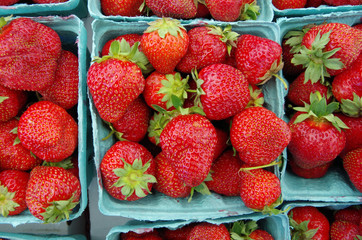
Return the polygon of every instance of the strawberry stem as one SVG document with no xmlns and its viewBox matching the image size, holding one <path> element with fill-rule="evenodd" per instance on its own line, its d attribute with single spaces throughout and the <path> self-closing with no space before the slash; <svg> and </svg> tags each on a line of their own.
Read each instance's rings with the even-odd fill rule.
<svg viewBox="0 0 362 240">
<path fill-rule="evenodd" d="M 69 219 L 70 214 L 72 211 L 72 209 L 78 205 L 79 201 L 75 202 L 74 203 L 75 196 L 74 192 L 71 198 L 67 200 L 63 200 L 55 201 L 51 202 L 49 206 L 44 210 L 46 211 L 40 214 L 44 217 L 43 218 L 44 223 L 55 223 L 59 222 L 64 219 Z"/>
<path fill-rule="evenodd" d="M 0 212 L 2 216 L 7 217 L 9 213 L 9 212 L 14 211 L 16 207 L 20 206 L 19 204 L 14 201 L 13 202 L 14 195 L 15 197 L 15 192 L 9 192 L 7 187 L 0 185 Z"/>
</svg>

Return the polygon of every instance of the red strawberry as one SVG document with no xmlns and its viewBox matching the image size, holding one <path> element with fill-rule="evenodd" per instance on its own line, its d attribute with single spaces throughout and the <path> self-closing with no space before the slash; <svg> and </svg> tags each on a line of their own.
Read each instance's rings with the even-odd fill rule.
<svg viewBox="0 0 362 240">
<path fill-rule="evenodd" d="M 22 145 L 42 160 L 56 162 L 60 161 L 72 155 L 78 145 L 78 126 L 74 119 L 61 107 L 49 101 L 41 101 L 31 105 L 20 117 L 18 128 L 18 136 Z"/>
<path fill-rule="evenodd" d="M 248 83 L 241 72 L 237 69 L 229 65 L 218 63 L 220 64 L 213 64 L 203 68 L 198 75 L 198 81 L 203 80 L 201 86 L 203 93 L 200 97 L 201 106 L 206 115 L 207 118 L 211 120 L 219 120 L 226 119 L 238 113 L 244 109 L 250 100 L 250 92 L 248 87 Z"/>
<path fill-rule="evenodd" d="M 194 18 L 210 18 L 210 12 L 205 4 L 201 2 L 198 2 L 197 8 L 197 12 Z"/>
<path fill-rule="evenodd" d="M 191 191 L 191 187 L 185 185 L 183 181 L 179 179 L 170 163 L 169 159 L 165 155 L 162 151 L 155 158 L 156 168 L 155 176 L 158 182 L 154 184 L 154 189 L 164 194 L 173 198 L 184 198 L 190 195 Z"/>
<path fill-rule="evenodd" d="M 140 10 L 141 6 L 142 5 L 144 1 L 142 0 L 128 0 L 124 1 L 106 0 L 101 0 L 100 2 L 102 13 L 107 16 L 114 15 L 119 16 L 123 16 L 132 17 L 142 15 L 142 10 Z"/>
<path fill-rule="evenodd" d="M 79 79 L 78 57 L 71 52 L 66 50 L 62 50 L 61 54 L 58 61 L 58 66 L 55 75 L 55 80 L 51 86 L 45 89 L 39 91 L 43 98 L 45 100 L 53 102 L 65 109 L 70 109 L 78 103 L 78 91 Z"/>
<path fill-rule="evenodd" d="M 1 30 L 0 35 L 0 51 L 2 56 L 0 62 L 0 84 L 12 89 L 37 91 L 50 86 L 53 82 L 55 78 L 55 73 L 57 66 L 57 61 L 60 55 L 61 49 L 61 42 L 57 33 L 51 28 L 41 23 L 39 23 L 29 18 L 22 17 L 11 20 L 7 25 L 0 25 Z"/>
<path fill-rule="evenodd" d="M 320 82 L 313 83 L 310 81 L 305 82 L 305 72 L 302 72 L 289 86 L 289 88 L 287 96 L 288 100 L 294 105 L 292 106 L 302 106 L 306 103 L 310 104 L 309 98 L 311 93 L 315 93 L 316 91 L 320 92 L 323 97 L 327 99 L 328 104 L 331 100 L 332 95 L 330 92 L 328 87 Z"/>
<path fill-rule="evenodd" d="M 198 224 L 197 222 L 193 222 L 193 223 L 188 224 L 180 227 L 176 229 L 172 229 L 164 228 L 161 229 L 161 234 L 165 240 L 187 240 L 187 237 L 194 226 Z"/>
<path fill-rule="evenodd" d="M 339 155 L 339 156 L 344 157 L 345 154 L 350 151 L 362 147 L 362 116 L 360 117 L 351 117 L 340 113 L 336 113 L 335 115 L 339 118 L 346 124 L 348 128 L 344 130 L 346 137 L 346 143 L 344 148 L 340 154 Z"/>
<path fill-rule="evenodd" d="M 333 113 L 338 107 L 338 103 L 330 103 L 327 107 L 326 99 L 321 96 L 319 92 L 314 93 L 316 94 L 311 94 L 310 100 L 311 104 L 307 104 L 303 109 L 302 107 L 294 108 L 299 111 L 293 116 L 288 124 L 292 134 L 291 140 L 288 146 L 289 151 L 293 157 L 295 162 L 299 167 L 306 168 L 312 168 L 323 165 L 335 159 L 344 148 L 346 141 L 345 133 L 340 128 L 348 128 L 338 117 L 333 115 Z"/>
<path fill-rule="evenodd" d="M 141 46 L 142 50 L 154 68 L 159 72 L 165 74 L 173 72 L 176 66 L 183 56 L 186 54 L 189 42 L 189 37 L 185 28 L 181 24 L 179 20 L 168 18 L 162 18 L 149 23 L 150 26 L 146 29 L 142 36 L 141 42 Z"/>
<path fill-rule="evenodd" d="M 211 167 L 211 174 L 212 180 L 205 182 L 207 186 L 210 190 L 222 195 L 229 196 L 240 196 L 240 189 L 241 179 L 239 175 L 239 171 L 241 167 L 241 161 L 238 156 L 234 156 L 234 152 L 231 150 L 227 150 L 218 158 L 214 161 Z"/>
<path fill-rule="evenodd" d="M 110 47 L 112 42 L 117 40 L 121 42 L 123 38 L 124 39 L 129 43 L 130 47 L 132 47 L 136 42 L 140 42 L 141 40 L 142 35 L 141 34 L 133 33 L 129 33 L 131 34 L 127 34 L 121 35 L 117 37 L 106 42 L 102 49 L 101 54 L 101 56 L 104 56 L 109 55 L 110 51 Z M 139 49 L 141 52 L 140 48 Z"/>
<path fill-rule="evenodd" d="M 19 121 L 14 118 L 6 122 L 0 122 L 0 169 L 4 170 L 9 169 L 23 170 L 24 171 L 30 170 L 36 166 L 40 165 L 44 161 L 37 157 L 33 154 L 21 144 L 18 138 L 17 133 L 17 129 Z"/>
<path fill-rule="evenodd" d="M 7 121 L 17 116 L 20 110 L 25 104 L 27 99 L 27 95 L 26 92 L 17 90 L 13 90 L 0 85 L 0 121 Z"/>
<path fill-rule="evenodd" d="M 280 10 L 290 9 L 303 8 L 304 8 L 307 2 L 307 0 L 296 0 L 298 1 L 290 0 L 272 0 L 272 2 L 273 6 Z"/>
<path fill-rule="evenodd" d="M 217 141 L 217 136 L 215 128 L 208 119 L 198 114 L 188 114 L 186 115 L 179 115 L 171 119 L 162 131 L 160 137 L 160 141 L 161 147 L 169 160 L 179 178 L 188 186 L 193 187 L 200 185 L 206 178 L 210 170 Z"/>
<path fill-rule="evenodd" d="M 221 224 L 219 225 L 206 222 L 202 222 L 193 227 L 193 228 L 190 232 L 186 240 L 208 240 L 212 239 L 223 240 L 230 240 L 230 235 L 225 225 Z"/>
<path fill-rule="evenodd" d="M 130 231 L 130 232 L 125 233 L 121 233 L 121 240 L 162 240 L 162 239 L 159 235 L 157 230 L 152 230 L 154 231 L 148 232 L 138 233 Z"/>
<path fill-rule="evenodd" d="M 324 4 L 324 0 L 307 0 L 307 2 L 305 6 L 306 8 L 311 7 L 315 7 L 315 8 L 319 7 L 319 6 Z"/>
<path fill-rule="evenodd" d="M 27 185 L 29 178 L 29 173 L 24 171 L 16 170 L 5 170 L 0 172 L 0 196 L 2 200 L 0 208 L 0 214 L 5 217 L 13 215 L 17 215 L 27 209 L 25 198 L 26 191 Z"/>
<path fill-rule="evenodd" d="M 313 206 L 302 206 L 300 207 L 295 207 L 291 210 L 288 213 L 289 220 L 291 228 L 291 234 L 293 239 L 303 239 L 324 240 L 329 240 L 329 236 L 330 226 L 329 222 L 326 216 L 317 208 Z"/>
<path fill-rule="evenodd" d="M 262 168 L 250 170 L 244 170 L 240 172 L 241 179 L 240 190 L 240 195 L 242 200 L 246 207 L 258 211 L 262 211 L 266 213 L 273 212 L 275 207 L 281 203 L 280 200 L 281 190 L 280 181 L 277 176 L 273 173 Z M 243 168 L 248 166 L 244 164 Z"/>
<path fill-rule="evenodd" d="M 231 231 L 230 231 L 232 239 L 244 239 L 265 240 L 274 240 L 274 239 L 271 234 L 270 234 L 266 231 L 257 227 L 259 227 L 256 221 L 251 220 L 249 221 L 238 221 L 233 223 Z"/>
<path fill-rule="evenodd" d="M 260 15 L 259 8 L 255 1 L 251 0 L 239 0 L 235 1 L 227 0 L 205 0 L 205 3 L 209 10 L 212 16 L 215 20 L 227 22 L 231 22 L 239 20 L 247 20 L 249 19 L 256 20 L 258 15 Z"/>
<path fill-rule="evenodd" d="M 115 132 L 116 136 L 120 141 L 125 139 L 130 141 L 139 142 L 144 138 L 147 133 L 151 113 L 150 109 L 142 98 L 138 97 L 128 106 L 123 116 L 118 120 L 114 122 L 110 125 L 112 132 Z"/>
<path fill-rule="evenodd" d="M 175 96 L 182 104 L 187 95 L 186 90 L 189 88 L 188 83 L 188 78 L 182 78 L 181 73 L 173 72 L 168 74 L 164 74 L 154 71 L 146 78 L 146 82 L 144 92 L 143 90 L 143 95 L 148 106 L 153 108 L 153 104 L 167 110 L 172 110 L 176 108 L 173 106 L 178 104 L 174 102 Z"/>
<path fill-rule="evenodd" d="M 252 107 L 245 109 L 233 117 L 230 133 L 230 139 L 232 145 L 238 153 L 241 160 L 249 165 L 256 166 L 265 165 L 270 163 L 278 157 L 289 143 L 291 135 L 290 130 L 286 122 L 279 118 L 271 111 L 263 107 Z"/>
<path fill-rule="evenodd" d="M 48 162 L 44 161 L 42 165 L 43 166 L 52 166 L 61 167 L 65 169 L 73 174 L 79 179 L 79 172 L 78 157 L 75 153 L 74 155 L 59 162 Z"/>
<path fill-rule="evenodd" d="M 79 202 L 81 191 L 80 181 L 71 173 L 60 167 L 42 166 L 38 166 L 31 171 L 26 193 L 26 202 L 31 214 L 47 223 L 53 223 L 58 222 L 64 219 L 69 219 L 69 215 Z"/>
<path fill-rule="evenodd" d="M 215 148 L 214 155 L 214 159 L 218 158 L 228 146 L 228 142 L 229 136 L 228 132 L 227 132 L 224 130 L 217 128 L 215 128 L 217 137 L 216 147 Z"/>
<path fill-rule="evenodd" d="M 333 240 L 353 240 L 358 239 L 362 236 L 360 235 L 359 234 L 358 225 L 355 224 L 350 222 L 338 220 L 336 221 L 335 221 L 331 224 L 330 235 L 330 239 Z"/>
<path fill-rule="evenodd" d="M 352 5 L 362 5 L 362 1 L 360 0 L 324 0 L 325 3 L 329 5 L 335 6 Z"/>
<path fill-rule="evenodd" d="M 168 17 L 175 18 L 188 19 L 196 17 L 198 5 L 197 1 L 191 0 L 175 0 L 171 1 L 159 0 L 145 0 L 146 5 L 156 16 L 161 17 Z"/>
<path fill-rule="evenodd" d="M 308 168 L 308 169 L 300 167 L 296 164 L 292 156 L 290 154 L 288 157 L 288 164 L 291 168 L 292 172 L 298 176 L 309 179 L 318 178 L 320 178 L 324 176 L 327 172 L 330 166 L 332 165 L 333 161 L 327 163 L 313 168 Z"/>
<path fill-rule="evenodd" d="M 344 221 L 351 222 L 357 225 L 359 224 L 361 216 L 362 216 L 358 207 L 354 206 L 348 206 L 350 207 L 345 207 L 347 208 L 337 210 L 334 215 L 334 220 L 339 220 Z"/>
<path fill-rule="evenodd" d="M 310 80 L 314 83 L 320 80 L 323 84 L 325 77 L 334 76 L 350 67 L 350 66 L 358 57 L 362 49 L 362 35 L 360 31 L 346 24 L 338 23 L 327 23 L 312 27 L 304 36 L 301 45 L 300 53 L 295 55 L 291 62 L 297 65 L 302 64 L 306 69 L 305 77 L 306 81 Z"/>
<path fill-rule="evenodd" d="M 359 23 L 353 26 L 353 28 L 355 28 L 359 30 L 362 30 L 362 23 Z"/>
<path fill-rule="evenodd" d="M 130 201 L 134 201 L 144 197 L 150 193 L 152 186 L 156 181 L 154 176 L 155 172 L 155 163 L 152 154 L 144 147 L 138 143 L 125 141 L 118 141 L 107 151 L 102 160 L 100 167 L 103 185 L 104 187 L 110 195 L 117 199 Z"/>
<path fill-rule="evenodd" d="M 267 231 L 260 229 L 258 229 L 254 231 L 248 236 L 252 239 L 255 240 L 274 240 L 273 236 L 269 233 Z"/>
<path fill-rule="evenodd" d="M 347 173 L 348 174 L 349 178 L 358 191 L 362 192 L 362 148 L 358 148 L 347 153 L 343 158 L 343 167 Z"/>
<path fill-rule="evenodd" d="M 21 0 L 0 0 L 0 6 L 9 6 L 13 5 Z"/>
<path fill-rule="evenodd" d="M 179 72 L 190 73 L 194 69 L 198 70 L 198 71 L 207 66 L 216 63 L 221 63 L 225 62 L 227 57 L 231 50 L 231 46 L 236 46 L 235 44 L 238 34 L 235 32 L 233 32 L 230 26 L 223 29 L 220 27 L 212 25 L 203 26 L 195 27 L 188 31 L 189 41 L 188 48 L 186 54 L 177 65 L 176 68 Z"/>
<path fill-rule="evenodd" d="M 235 56 L 238 69 L 243 73 L 247 80 L 251 84 L 263 84 L 266 82 L 278 72 L 282 69 L 283 65 L 282 58 L 282 48 L 280 44 L 272 40 L 262 37 L 252 35 L 248 34 L 243 34 L 238 39 L 236 51 Z"/>
<path fill-rule="evenodd" d="M 124 39 L 120 42 L 115 40 L 112 44 L 112 50 L 111 55 L 100 58 L 95 58 L 96 62 L 91 65 L 88 71 L 87 84 L 93 100 L 94 104 L 97 109 L 99 114 L 102 119 L 108 122 L 114 122 L 121 118 L 125 112 L 129 104 L 135 100 L 140 95 L 144 89 L 145 81 L 141 69 L 137 64 L 144 67 L 148 62 L 144 55 L 137 50 L 138 44 L 133 45 L 132 49 Z"/>
</svg>

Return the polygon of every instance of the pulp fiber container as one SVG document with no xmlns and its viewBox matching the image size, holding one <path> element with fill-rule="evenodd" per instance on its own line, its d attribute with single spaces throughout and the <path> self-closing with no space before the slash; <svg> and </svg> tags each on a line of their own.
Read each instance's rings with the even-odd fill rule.
<svg viewBox="0 0 362 240">
<path fill-rule="evenodd" d="M 230 216 L 248 214 L 253 212 L 244 205 L 239 197 L 226 197 L 213 193 L 210 195 L 203 195 L 196 193 L 191 202 L 181 198 L 175 199 L 155 191 L 146 197 L 133 202 L 117 200 L 109 195 L 103 187 L 101 178 L 100 165 L 103 157 L 108 150 L 115 142 L 115 138 L 109 138 L 106 140 L 100 140 L 109 134 L 109 128 L 100 117 L 90 95 L 89 95 L 92 124 L 94 151 L 94 160 L 96 168 L 98 181 L 99 199 L 98 205 L 101 213 L 110 216 L 119 216 L 141 220 L 177 220 L 177 219 L 201 221 L 208 218 L 211 219 Z M 92 24 L 93 33 L 92 58 L 98 56 L 106 42 L 120 35 L 131 33 L 137 33 L 141 34 L 148 26 L 147 22 L 141 22 L 129 23 L 95 19 Z M 250 22 L 246 23 L 240 22 L 231 24 L 233 30 L 240 34 L 247 33 L 260 36 L 277 41 L 279 41 L 279 28 L 275 23 L 269 22 Z M 262 87 L 265 97 L 265 106 L 274 112 L 277 116 L 282 117 L 283 113 L 284 98 L 282 89 L 284 85 L 279 81 L 272 79 Z M 190 29 L 203 23 L 197 21 L 184 25 L 186 29 Z M 219 22 L 215 25 L 226 26 L 227 23 Z M 277 173 L 280 171 L 275 169 Z"/>
<path fill-rule="evenodd" d="M 88 17 L 87 0 L 69 0 L 66 2 L 50 4 L 40 4 L 29 2 L 20 1 L 20 2 L 10 6 L 0 6 L 0 16 L 7 16 L 11 15 L 16 16 L 48 16 L 53 15 L 66 16 L 74 14 L 81 18 Z"/>
<path fill-rule="evenodd" d="M 88 117 L 88 102 L 86 96 L 86 76 L 89 54 L 89 52 L 87 57 L 87 33 L 83 23 L 76 15 L 71 15 L 67 17 L 52 16 L 44 17 L 29 17 L 33 20 L 46 25 L 55 30 L 60 37 L 62 44 L 62 48 L 71 51 L 77 55 L 79 60 L 79 80 L 78 103 L 76 107 L 77 112 L 78 134 L 78 147 L 76 151 L 78 152 L 78 157 L 79 177 L 81 185 L 81 195 L 80 202 L 70 215 L 69 220 L 72 220 L 80 216 L 86 207 L 88 202 L 87 193 L 87 188 L 90 181 L 89 173 L 90 173 L 92 161 L 88 161 L 91 151 L 91 145 L 87 147 L 87 143 L 91 138 L 86 134 L 89 134 L 88 127 L 90 128 Z M 5 217 L 0 216 L 0 224 L 6 223 L 15 226 L 27 223 L 41 223 L 43 222 L 32 215 L 29 210 L 27 210 L 18 215 Z"/>
<path fill-rule="evenodd" d="M 40 240 L 48 240 L 46 239 L 53 240 L 86 240 L 87 238 L 83 235 L 77 234 L 79 235 L 70 235 L 66 236 L 54 235 L 42 235 L 28 234 L 14 233 L 10 233 L 0 232 L 0 237 L 2 238 L 14 240 L 35 240 L 33 239 Z"/>
<path fill-rule="evenodd" d="M 231 227 L 233 222 L 240 221 L 247 221 L 251 220 L 256 221 L 260 229 L 264 230 L 271 234 L 275 240 L 284 240 L 288 238 L 289 234 L 289 227 L 288 218 L 285 214 L 271 215 L 271 216 L 258 213 L 248 215 L 229 217 L 211 220 L 206 220 L 202 222 L 208 222 L 214 224 L 224 224 L 228 227 Z M 105 240 L 115 240 L 120 239 L 120 234 L 132 231 L 138 233 L 148 232 L 154 229 L 158 229 L 165 228 L 169 229 L 174 230 L 195 222 L 189 221 L 177 221 L 159 222 L 161 221 L 153 222 L 142 222 L 133 220 L 122 226 L 117 226 L 113 227 L 107 235 Z"/>
<path fill-rule="evenodd" d="M 277 9 L 273 4 L 272 8 L 274 12 L 274 15 L 276 18 L 281 17 L 298 17 L 311 15 L 324 14 L 342 12 L 354 11 L 358 10 L 362 10 L 362 5 L 353 6 L 351 5 L 336 6 L 322 5 L 318 7 L 297 8 L 293 9 L 287 9 L 281 10 Z"/>
<path fill-rule="evenodd" d="M 342 202 L 362 202 L 362 193 L 357 190 L 350 181 L 348 176 L 340 163 L 337 162 L 332 165 L 324 177 L 317 179 L 306 179 L 295 175 L 287 168 L 285 164 L 282 170 L 281 177 L 282 193 L 285 201 L 290 201 L 307 200 L 311 201 Z M 300 17 L 296 18 L 281 18 L 277 19 L 277 23 L 280 27 L 280 40 L 281 42 L 283 37 L 289 30 L 300 30 L 304 25 L 313 23 L 320 24 L 324 22 L 337 22 L 347 24 L 352 26 L 362 22 L 362 11 L 350 11 L 352 12 L 327 14 L 321 15 Z"/>
<path fill-rule="evenodd" d="M 153 21 L 159 18 L 155 15 L 149 16 L 144 16 L 130 17 L 117 15 L 111 16 L 104 15 L 101 8 L 101 4 L 100 0 L 88 0 L 88 9 L 90 16 L 91 16 L 96 19 L 103 19 L 121 21 L 128 21 L 132 22 L 143 21 Z M 258 4 L 260 7 L 260 14 L 257 19 L 257 21 L 265 21 L 270 22 L 273 20 L 274 14 L 272 7 L 271 1 L 259 0 L 258 0 Z M 194 20 L 180 20 L 186 23 L 193 21 Z M 203 20 L 209 21 L 211 19 L 200 19 Z M 247 20 L 250 21 L 255 21 L 253 20 Z"/>
</svg>

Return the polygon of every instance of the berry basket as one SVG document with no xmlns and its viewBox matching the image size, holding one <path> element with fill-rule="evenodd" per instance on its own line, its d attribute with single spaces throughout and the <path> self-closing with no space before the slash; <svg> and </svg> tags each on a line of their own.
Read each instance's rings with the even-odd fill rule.
<svg viewBox="0 0 362 240">
<path fill-rule="evenodd" d="M 362 193 L 357 190 L 350 181 L 345 171 L 342 166 L 341 162 L 334 162 L 324 177 L 316 179 L 307 179 L 299 177 L 294 174 L 287 168 L 287 164 L 282 168 L 281 177 L 282 193 L 285 201 L 301 201 L 303 200 L 330 202 L 362 202 Z M 320 24 L 324 22 L 337 22 L 347 24 L 351 26 L 362 22 L 362 11 L 350 11 L 352 12 L 324 14 L 314 16 L 310 16 L 290 18 L 281 18 L 277 19 L 277 23 L 280 27 L 280 40 L 281 42 L 283 37 L 289 30 L 300 30 L 305 25 L 313 23 Z"/>
<path fill-rule="evenodd" d="M 281 17 L 298 17 L 310 15 L 323 14 L 333 13 L 340 12 L 346 12 L 351 11 L 362 10 L 362 5 L 352 6 L 353 5 L 334 6 L 322 5 L 318 7 L 297 8 L 293 9 L 287 9 L 281 10 L 277 9 L 273 4 L 272 8 L 274 12 L 274 15 L 276 18 Z"/>
<path fill-rule="evenodd" d="M 100 0 L 88 0 L 88 9 L 90 16 L 91 16 L 95 19 L 103 19 L 119 21 L 128 21 L 132 22 L 143 21 L 153 21 L 157 19 L 158 17 L 154 15 L 150 16 L 143 16 L 131 17 L 116 15 L 112 16 L 108 16 L 104 15 L 101 8 L 101 4 Z M 260 14 L 257 19 L 257 21 L 264 21 L 271 22 L 273 19 L 274 15 L 271 3 L 272 2 L 268 1 L 258 0 L 258 4 L 260 7 Z M 191 22 L 194 20 L 183 20 L 181 21 L 187 22 Z M 208 19 L 201 19 L 204 20 L 210 20 Z M 254 21 L 252 20 L 247 20 L 250 21 Z"/>
<path fill-rule="evenodd" d="M 103 187 L 101 178 L 100 163 L 106 152 L 115 142 L 115 138 L 109 138 L 106 140 L 101 140 L 109 134 L 109 128 L 100 117 L 88 92 L 92 124 L 94 151 L 94 160 L 97 173 L 99 196 L 99 200 L 98 205 L 101 213 L 110 216 L 119 216 L 141 220 L 148 220 L 152 221 L 161 220 L 194 220 L 201 221 L 205 219 L 209 219 L 248 214 L 254 212 L 244 205 L 239 197 L 226 197 L 213 193 L 210 195 L 203 195 L 196 193 L 193 197 L 191 203 L 186 199 L 169 197 L 156 191 L 144 198 L 136 201 L 121 201 L 111 197 Z M 109 40 L 123 34 L 132 33 L 137 33 L 141 34 L 148 26 L 147 22 L 136 22 L 131 24 L 126 22 L 119 22 L 107 20 L 95 19 L 92 24 L 93 34 L 92 59 L 99 54 L 104 44 Z M 240 34 L 244 33 L 248 33 L 279 41 L 279 28 L 275 23 L 267 22 L 250 22 L 246 23 L 240 22 L 232 24 L 232 30 Z M 265 107 L 273 111 L 277 116 L 282 117 L 283 113 L 284 98 L 283 93 L 283 84 L 279 81 L 272 79 L 262 87 L 265 99 Z M 196 21 L 184 25 L 186 29 L 189 29 L 203 23 Z M 217 22 L 212 23 L 224 27 L 227 23 Z M 274 170 L 279 173 L 278 169 Z"/>
<path fill-rule="evenodd" d="M 21 1 L 13 5 L 9 6 L 0 6 L 0 16 L 7 16 L 11 15 L 16 16 L 45 16 L 54 15 L 67 16 L 72 14 L 76 15 L 81 18 L 88 17 L 87 0 L 67 0 L 69 1 L 59 3 L 45 4 L 40 4 L 32 3 Z"/>
<path fill-rule="evenodd" d="M 79 79 L 78 102 L 77 106 L 75 107 L 78 126 L 78 149 L 77 147 L 79 174 L 79 178 L 81 185 L 81 197 L 78 205 L 73 210 L 69 217 L 69 221 L 78 218 L 83 212 L 88 204 L 87 189 L 90 182 L 90 176 L 93 162 L 89 160 L 93 150 L 87 146 L 87 141 L 92 141 L 88 134 L 90 134 L 87 129 L 90 128 L 90 122 L 88 120 L 88 103 L 86 97 L 86 75 L 89 59 L 89 53 L 86 46 L 87 40 L 87 33 L 83 23 L 76 15 L 71 15 L 67 17 L 52 16 L 42 17 L 29 17 L 35 21 L 41 23 L 55 30 L 60 37 L 63 48 L 73 52 L 78 56 L 79 62 Z M 15 227 L 15 226 L 28 223 L 42 223 L 42 221 L 32 215 L 28 209 L 17 215 L 5 217 L 0 216 L 0 224 L 10 224 Z"/>
<path fill-rule="evenodd" d="M 256 221 L 260 229 L 262 229 L 266 231 L 272 235 L 274 239 L 287 239 L 289 235 L 289 228 L 288 219 L 286 215 L 282 214 L 269 216 L 257 213 L 253 214 L 240 216 L 229 217 L 212 220 L 207 220 L 203 221 L 218 225 L 221 224 L 230 225 L 234 222 L 239 221 L 247 221 L 249 220 Z M 165 228 L 172 230 L 174 230 L 195 222 L 190 221 L 186 221 L 158 222 L 143 222 L 132 220 L 121 226 L 116 226 L 112 228 L 109 232 L 106 237 L 107 240 L 113 240 L 120 239 L 121 233 L 126 233 L 132 231 L 137 233 L 148 232 L 154 229 Z"/>
</svg>

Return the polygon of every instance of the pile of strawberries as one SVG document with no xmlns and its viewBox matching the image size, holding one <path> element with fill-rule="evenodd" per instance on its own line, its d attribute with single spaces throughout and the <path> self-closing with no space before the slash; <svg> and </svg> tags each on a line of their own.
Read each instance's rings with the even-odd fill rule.
<svg viewBox="0 0 362 240">
<path fill-rule="evenodd" d="M 13 19 L 2 17 L 0 21 L 0 168 L 0 189 L 1 203 L 0 208 L 2 216 L 16 215 L 29 208 L 31 214 L 47 223 L 57 222 L 63 219 L 68 219 L 72 210 L 79 202 L 81 190 L 78 175 L 77 151 L 78 143 L 78 124 L 71 114 L 78 101 L 78 58 L 73 52 L 63 49 L 59 34 L 51 28 L 30 18 L 22 17 Z"/>
<path fill-rule="evenodd" d="M 362 4 L 362 0 L 297 0 L 293 1 L 279 0 L 272 0 L 272 2 L 273 6 L 280 10 L 291 9 L 305 8 L 314 7 L 316 8 L 322 5 L 333 6 L 355 5 L 360 5 Z"/>
<path fill-rule="evenodd" d="M 171 1 L 157 0 L 128 0 L 124 1 L 106 0 L 100 0 L 102 13 L 107 16 L 115 15 L 132 17 L 137 16 L 150 16 L 154 15 L 158 17 L 168 17 L 180 19 L 190 19 L 201 18 L 216 19 L 214 20 L 229 22 L 241 20 L 256 20 L 260 13 L 260 9 L 257 0 L 235 0 L 231 1 L 219 0 L 207 0 L 203 1 L 187 0 L 175 0 Z"/>
</svg>

